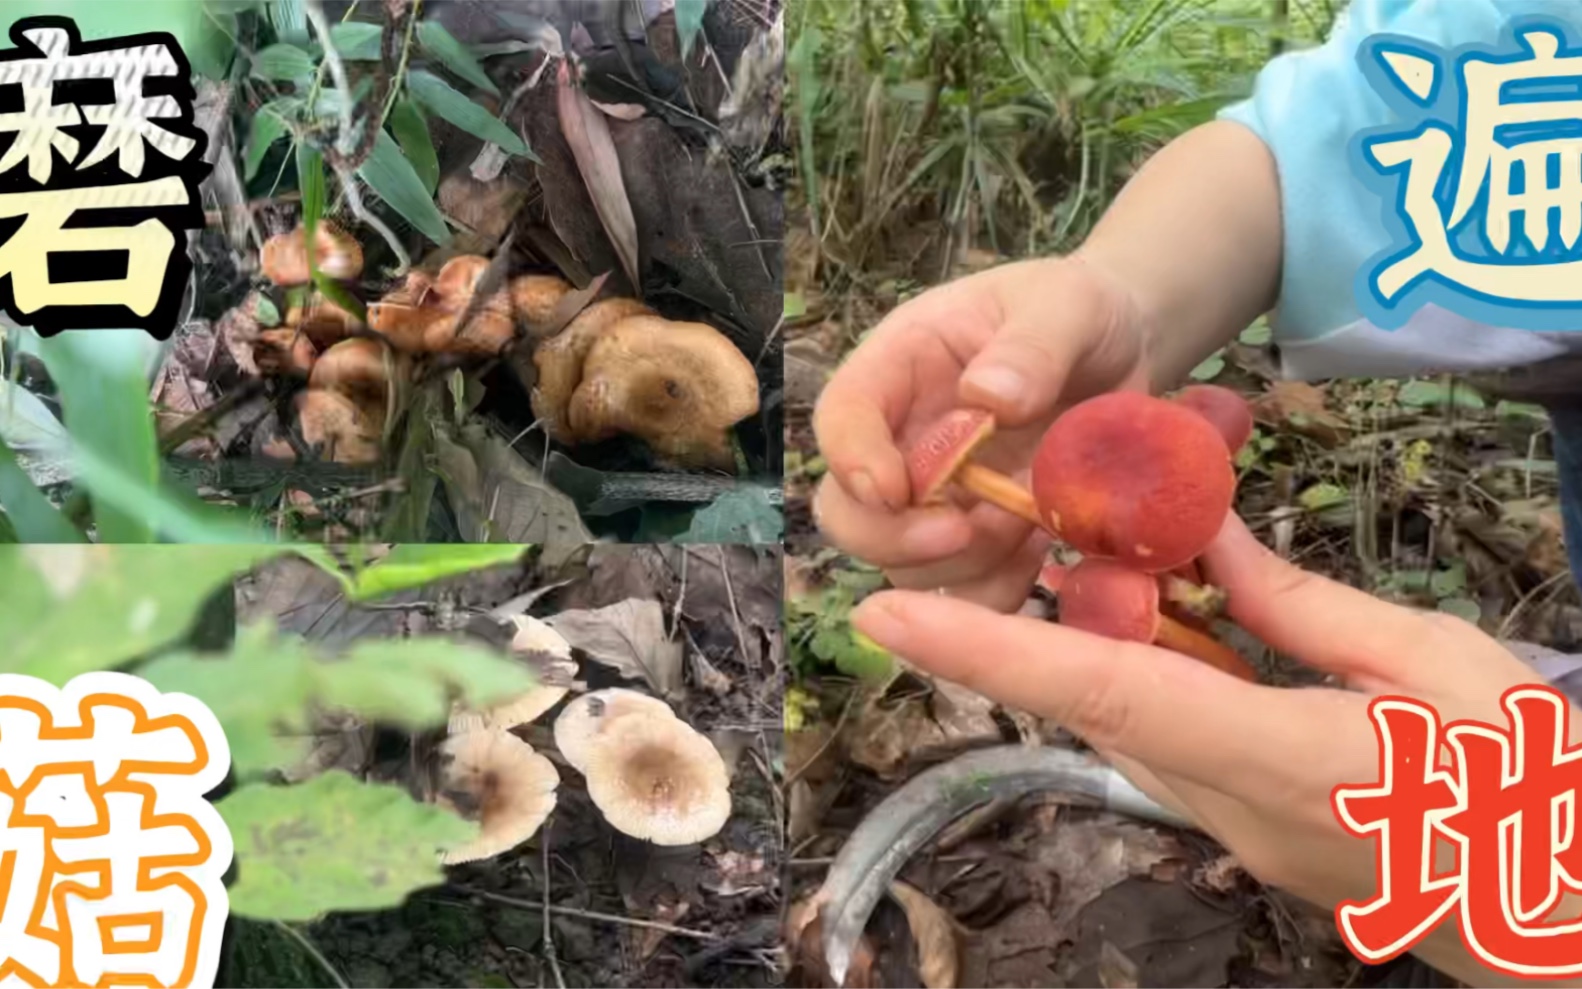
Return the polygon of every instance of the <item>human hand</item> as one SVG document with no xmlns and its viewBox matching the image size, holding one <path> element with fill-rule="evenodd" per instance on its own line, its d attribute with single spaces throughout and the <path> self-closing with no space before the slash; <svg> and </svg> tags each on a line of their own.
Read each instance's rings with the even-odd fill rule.
<svg viewBox="0 0 1582 989">
<path fill-rule="evenodd" d="M 1504 725 L 1499 699 L 1513 685 L 1544 682 L 1533 670 L 1474 626 L 1452 616 L 1400 607 L 1293 566 L 1263 547 L 1234 515 L 1202 561 L 1210 581 L 1228 591 L 1230 617 L 1270 646 L 1340 678 L 1348 688 L 1281 689 L 1241 681 L 1186 657 L 1148 645 L 1111 640 L 1026 617 L 1001 615 L 969 603 L 910 591 L 883 592 L 868 599 L 852 615 L 855 627 L 920 668 L 1022 710 L 1048 717 L 1082 737 L 1147 793 L 1215 837 L 1260 881 L 1283 888 L 1328 911 L 1344 900 L 1364 900 L 1375 894 L 1375 845 L 1348 835 L 1335 819 L 1330 800 L 1334 786 L 1377 779 L 1380 753 L 1367 705 L 1378 694 L 1404 695 L 1435 706 L 1443 722 L 1464 718 Z M 1428 962 L 1460 979 L 1489 981 L 1494 974 L 1471 961 L 1450 922 L 1415 949 Z"/>
<path fill-rule="evenodd" d="M 1073 257 L 1007 264 L 925 292 L 892 311 L 839 368 L 821 396 L 813 421 L 820 448 L 830 470 L 815 496 L 814 515 L 829 540 L 849 554 L 884 568 L 896 587 L 940 590 L 1006 611 L 1024 601 L 1048 549 L 1047 536 L 993 505 L 960 500 L 943 506 L 913 507 L 904 451 L 922 430 L 950 409 L 965 405 L 994 413 L 1000 431 L 974 459 L 1025 481 L 1036 443 L 1061 409 L 1081 399 L 1119 388 L 1146 388 L 1143 336 L 1135 308 L 1120 284 L 1089 262 Z"/>
</svg>

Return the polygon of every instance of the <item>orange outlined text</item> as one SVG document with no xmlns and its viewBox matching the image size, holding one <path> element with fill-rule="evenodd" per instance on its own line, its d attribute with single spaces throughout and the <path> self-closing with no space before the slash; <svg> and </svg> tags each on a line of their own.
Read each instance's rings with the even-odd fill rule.
<svg viewBox="0 0 1582 989">
<path fill-rule="evenodd" d="M 184 694 L 162 694 L 146 681 L 121 673 L 91 673 L 75 678 L 63 690 L 31 677 L 0 673 L 0 986 L 213 986 L 228 907 L 223 878 L 233 858 L 233 843 L 220 815 L 206 798 L 229 773 L 229 748 L 217 720 L 204 704 Z"/>
</svg>

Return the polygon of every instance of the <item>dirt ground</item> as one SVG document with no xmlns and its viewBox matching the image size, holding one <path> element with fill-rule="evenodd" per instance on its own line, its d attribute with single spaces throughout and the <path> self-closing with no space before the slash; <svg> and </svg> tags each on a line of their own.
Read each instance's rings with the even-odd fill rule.
<svg viewBox="0 0 1582 989">
<path fill-rule="evenodd" d="M 666 695 L 678 715 L 715 742 L 731 772 L 732 816 L 720 834 L 698 845 L 664 848 L 626 837 L 610 827 L 588 798 L 581 775 L 560 762 L 550 733 L 556 710 L 515 731 L 558 764 L 562 779 L 550 821 L 528 843 L 491 860 L 450 868 L 446 885 L 417 892 L 397 911 L 336 914 L 297 929 L 232 920 L 219 984 L 230 986 L 321 986 L 330 968 L 349 986 L 758 986 L 775 984 L 784 839 L 779 808 L 783 642 L 778 616 L 782 564 L 777 550 L 740 547 L 630 547 L 599 545 L 566 564 L 498 568 L 392 596 L 372 606 L 348 606 L 320 571 L 292 559 L 238 583 L 238 622 L 268 619 L 331 648 L 359 638 L 449 631 L 499 641 L 499 616 L 524 613 L 538 617 L 629 603 L 660 615 L 675 637 L 671 646 L 642 635 L 639 621 L 611 631 L 630 635 L 632 653 L 619 667 L 594 660 L 579 649 L 577 680 L 591 689 L 618 686 Z M 328 754 L 334 764 L 369 777 L 410 783 L 429 740 L 378 730 L 367 745 Z"/>
</svg>

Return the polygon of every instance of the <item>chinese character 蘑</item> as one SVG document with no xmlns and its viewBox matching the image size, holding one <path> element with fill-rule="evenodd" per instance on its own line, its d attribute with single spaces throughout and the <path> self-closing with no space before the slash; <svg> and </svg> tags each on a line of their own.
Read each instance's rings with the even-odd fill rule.
<svg viewBox="0 0 1582 989">
<path fill-rule="evenodd" d="M 48 335 L 70 328 L 139 327 L 160 338 L 170 335 L 191 265 L 186 253 L 186 230 L 203 223 L 197 188 L 208 167 L 201 158 L 207 138 L 192 126 L 192 92 L 188 65 L 174 38 L 161 32 L 84 43 L 68 17 L 33 17 L 16 22 L 10 32 L 15 48 L 0 52 L 0 227 L 13 231 L 0 247 L 0 276 L 10 284 L 0 303 L 14 320 Z"/>
</svg>

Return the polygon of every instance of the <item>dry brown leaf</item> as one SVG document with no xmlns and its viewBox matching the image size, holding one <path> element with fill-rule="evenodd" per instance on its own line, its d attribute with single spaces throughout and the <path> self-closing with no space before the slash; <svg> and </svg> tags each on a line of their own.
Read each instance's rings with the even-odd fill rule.
<svg viewBox="0 0 1582 989">
<path fill-rule="evenodd" d="M 904 769 L 910 759 L 922 752 L 940 747 L 947 740 L 944 731 L 928 712 L 920 699 L 910 698 L 888 708 L 870 700 L 853 719 L 847 733 L 847 755 L 850 760 L 873 771 L 882 778 L 893 778 Z"/>
<path fill-rule="evenodd" d="M 1269 385 L 1267 391 L 1253 402 L 1255 416 L 1261 420 L 1275 422 L 1327 445 L 1337 443 L 1342 432 L 1349 428 L 1344 418 L 1329 410 L 1326 405 L 1326 394 L 1322 388 L 1303 381 L 1279 381 Z"/>
<path fill-rule="evenodd" d="M 893 881 L 890 886 L 890 893 L 904 910 L 919 953 L 919 974 L 925 989 L 955 989 L 959 968 L 959 954 L 953 922 L 948 913 L 919 890 L 901 881 Z"/>
<path fill-rule="evenodd" d="M 1058 900 L 1054 909 L 1055 927 L 1051 937 L 1064 938 L 1083 908 L 1106 890 L 1134 876 L 1148 877 L 1159 863 L 1183 856 L 1176 839 L 1149 827 L 1118 821 L 1111 817 L 1100 816 L 1089 819 L 1059 823 L 1031 852 L 1034 861 L 1060 877 Z"/>
<path fill-rule="evenodd" d="M 819 913 L 821 903 L 813 893 L 792 904 L 786 913 L 784 939 L 791 952 L 794 977 L 788 982 L 792 985 L 832 989 L 834 980 L 823 955 L 822 942 L 822 923 Z M 842 989 L 867 989 L 875 984 L 874 974 L 875 954 L 870 939 L 864 934 L 857 940 Z"/>
<path fill-rule="evenodd" d="M 620 164 L 605 116 L 593 104 L 572 79 L 568 63 L 562 60 L 557 73 L 557 105 L 562 133 L 575 159 L 596 211 L 635 292 L 640 295 L 642 286 L 639 275 L 636 224 L 621 173 Z"/>
<path fill-rule="evenodd" d="M 658 695 L 672 699 L 680 696 L 683 689 L 682 663 L 683 651 L 681 644 L 666 637 L 663 606 L 656 600 L 629 599 L 600 609 L 565 611 L 546 619 L 548 624 L 593 660 L 616 670 L 629 679 L 646 681 Z"/>
<path fill-rule="evenodd" d="M 1108 939 L 1102 943 L 1098 963 L 1099 983 L 1106 989 L 1138 989 L 1138 966 Z"/>
</svg>

